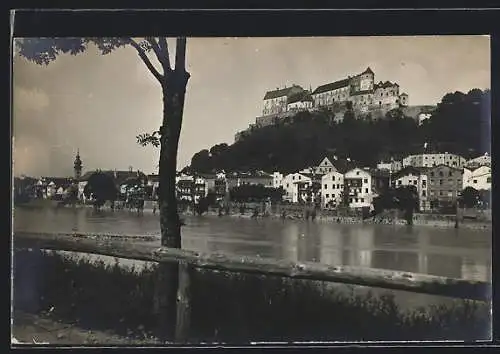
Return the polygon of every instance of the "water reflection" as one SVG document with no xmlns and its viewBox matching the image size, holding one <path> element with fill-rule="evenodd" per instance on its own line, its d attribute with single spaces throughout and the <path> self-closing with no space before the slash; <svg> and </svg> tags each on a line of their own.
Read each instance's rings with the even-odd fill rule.
<svg viewBox="0 0 500 354">
<path fill-rule="evenodd" d="M 452 229 L 441 229 L 426 227 L 408 227 L 376 225 L 341 225 L 333 223 L 272 220 L 255 220 L 239 218 L 201 216 L 203 217 L 186 217 L 186 225 L 183 229 L 182 244 L 184 248 L 201 251 L 220 252 L 244 255 L 256 255 L 298 261 L 315 261 L 333 265 L 348 265 L 416 272 L 460 278 L 484 280 L 490 280 L 491 258 L 491 232 L 482 230 Z M 96 213 L 91 209 L 33 209 L 17 208 L 14 213 L 14 229 L 45 232 L 70 232 L 74 230 L 85 232 L 99 232 L 136 235 L 151 234 L 159 235 L 159 216 L 146 213 L 142 216 L 124 211 L 116 212 L 104 211 Z"/>
</svg>

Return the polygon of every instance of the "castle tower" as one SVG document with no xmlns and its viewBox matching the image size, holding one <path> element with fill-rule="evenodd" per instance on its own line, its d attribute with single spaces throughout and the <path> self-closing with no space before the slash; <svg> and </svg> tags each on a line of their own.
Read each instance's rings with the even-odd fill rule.
<svg viewBox="0 0 500 354">
<path fill-rule="evenodd" d="M 82 170 L 82 162 L 80 158 L 79 150 L 78 148 L 74 163 L 74 176 L 76 180 L 80 179 Z"/>
<path fill-rule="evenodd" d="M 360 91 L 373 90 L 374 86 L 374 73 L 369 66 L 364 72 L 360 74 Z"/>
</svg>

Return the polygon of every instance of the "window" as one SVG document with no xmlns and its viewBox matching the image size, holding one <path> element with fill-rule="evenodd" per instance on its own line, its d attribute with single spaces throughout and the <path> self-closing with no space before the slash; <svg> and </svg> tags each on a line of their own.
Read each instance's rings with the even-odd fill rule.
<svg viewBox="0 0 500 354">
<path fill-rule="evenodd" d="M 425 197 L 426 196 L 426 192 L 424 189 L 422 192 L 422 196 Z"/>
<path fill-rule="evenodd" d="M 398 185 L 401 185 L 402 183 L 402 181 L 400 180 L 398 180 Z"/>
<path fill-rule="evenodd" d="M 414 182 L 414 185 L 417 185 L 418 183 L 418 181 L 416 179 Z"/>
<path fill-rule="evenodd" d="M 299 174 L 298 179 L 301 180 L 301 176 Z"/>
<path fill-rule="evenodd" d="M 349 202 L 352 203 L 353 202 L 353 198 L 349 198 Z"/>
<path fill-rule="evenodd" d="M 364 179 L 364 183 L 368 183 L 368 179 Z"/>
<path fill-rule="evenodd" d="M 473 182 L 475 185 L 477 183 L 477 179 L 474 179 Z"/>
<path fill-rule="evenodd" d="M 440 177 L 444 177 L 442 176 L 444 175 L 442 171 L 440 171 L 439 174 Z"/>
<path fill-rule="evenodd" d="M 325 184 L 324 187 L 324 189 L 327 189 L 327 184 Z"/>
<path fill-rule="evenodd" d="M 292 176 L 292 180 L 295 180 L 295 176 Z"/>
<path fill-rule="evenodd" d="M 329 172 L 333 171 L 332 170 L 332 168 L 329 168 Z"/>
<path fill-rule="evenodd" d="M 359 175 L 359 171 L 358 172 L 357 170 L 356 175 Z"/>
<path fill-rule="evenodd" d="M 365 188 L 365 193 L 368 193 L 368 188 Z"/>
<path fill-rule="evenodd" d="M 325 197 L 328 198 L 329 198 L 329 194 L 326 194 Z"/>
<path fill-rule="evenodd" d="M 443 195 L 443 191 L 439 191 L 439 195 L 442 196 Z"/>
<path fill-rule="evenodd" d="M 335 184 L 332 184 L 332 189 L 335 189 Z"/>
<path fill-rule="evenodd" d="M 363 203 L 364 202 L 364 198 L 360 198 L 360 202 Z"/>
<path fill-rule="evenodd" d="M 441 185 L 443 184 L 443 180 L 441 178 L 439 181 L 440 186 Z"/>
<path fill-rule="evenodd" d="M 335 176 L 332 176 L 332 181 L 335 181 Z"/>
<path fill-rule="evenodd" d="M 340 189 L 340 185 L 338 183 L 337 185 L 337 189 Z"/>
<path fill-rule="evenodd" d="M 491 183 L 491 177 L 487 177 L 487 183 Z"/>
<path fill-rule="evenodd" d="M 452 172 L 450 170 L 449 172 L 449 177 L 453 176 L 452 175 Z"/>
<path fill-rule="evenodd" d="M 358 202 L 358 198 L 355 198 L 355 202 L 357 203 Z"/>
</svg>

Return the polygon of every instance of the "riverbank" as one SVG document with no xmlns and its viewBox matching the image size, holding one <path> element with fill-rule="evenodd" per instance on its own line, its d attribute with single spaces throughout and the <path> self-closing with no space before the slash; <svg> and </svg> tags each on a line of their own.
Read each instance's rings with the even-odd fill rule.
<svg viewBox="0 0 500 354">
<path fill-rule="evenodd" d="M 211 342 L 285 341 L 324 340 L 347 341 L 370 340 L 479 340 L 489 338 L 490 304 L 472 301 L 454 300 L 448 305 L 437 304 L 402 312 L 394 299 L 394 292 L 384 291 L 379 293 L 355 294 L 326 286 L 326 282 L 317 282 L 225 272 L 218 272 L 196 269 L 191 276 L 191 318 L 190 343 Z M 52 320 L 57 319 L 65 323 L 73 323 L 81 329 L 91 329 L 92 333 L 113 331 L 113 335 L 138 340 L 155 337 L 158 329 L 154 304 L 155 282 L 157 278 L 156 267 L 146 267 L 139 271 L 88 259 L 81 259 L 75 262 L 55 253 L 42 253 L 34 251 L 18 251 L 14 257 L 16 274 L 14 281 L 14 308 L 36 316 L 49 313 Z M 26 341 L 30 339 L 17 334 L 16 339 Z"/>
<path fill-rule="evenodd" d="M 363 220 L 361 217 L 327 215 L 323 212 L 319 211 L 316 216 L 314 222 L 340 224 L 377 224 L 382 225 L 407 226 L 406 220 L 397 217 L 381 216 L 368 218 Z M 219 216 L 218 210 L 211 209 L 203 215 L 212 217 L 254 219 L 274 219 L 286 221 L 289 220 L 300 220 L 305 221 L 303 215 L 299 213 L 289 213 L 284 217 L 279 213 L 275 212 L 265 216 L 260 215 L 255 217 L 251 209 L 244 213 L 240 213 L 233 210 L 230 214 Z M 437 228 L 455 228 L 455 215 L 423 214 L 414 214 L 413 222 L 413 226 Z M 492 230 L 492 222 L 471 220 L 461 220 L 459 223 L 459 228 L 479 230 Z M 24 204 L 20 207 L 37 208 L 57 208 L 57 202 L 49 201 L 33 201 L 33 203 Z M 150 214 L 158 214 L 159 210 L 153 208 L 152 202 L 147 201 L 143 212 Z M 59 208 L 92 208 L 92 205 L 76 205 L 74 206 L 59 206 Z M 125 209 L 115 209 L 115 212 L 125 212 L 137 215 L 137 211 Z M 182 215 L 194 215 L 191 211 L 179 213 Z M 106 205 L 103 210 L 111 210 Z"/>
<path fill-rule="evenodd" d="M 406 220 L 397 218 L 393 219 L 387 218 L 374 218 L 364 219 L 357 217 L 350 217 L 322 215 L 319 213 L 313 222 L 345 224 L 389 225 L 398 226 L 406 226 L 407 224 Z M 433 215 L 434 219 L 427 218 L 427 215 L 421 216 L 424 214 L 415 214 L 413 221 L 413 226 L 440 228 L 455 228 L 455 221 L 451 218 L 438 215 Z M 214 211 L 210 211 L 203 215 L 206 215 L 212 217 L 226 217 L 245 219 L 270 219 L 287 221 L 288 220 L 300 220 L 305 221 L 303 217 L 291 216 L 286 216 L 284 219 L 281 215 L 271 214 L 267 216 L 258 216 L 254 217 L 251 213 L 237 213 L 219 216 L 218 212 Z M 464 222 L 463 221 L 459 223 L 459 228 L 462 228 L 478 230 L 491 230 L 492 226 L 492 223 L 470 221 Z M 184 213 L 184 215 L 194 215 L 191 213 Z"/>
</svg>

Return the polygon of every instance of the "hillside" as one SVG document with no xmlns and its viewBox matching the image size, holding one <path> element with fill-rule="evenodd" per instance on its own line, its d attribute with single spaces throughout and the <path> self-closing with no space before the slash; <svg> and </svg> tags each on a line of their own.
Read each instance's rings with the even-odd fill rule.
<svg viewBox="0 0 500 354">
<path fill-rule="evenodd" d="M 456 153 L 468 158 L 490 151 L 490 92 L 474 89 L 465 94 L 460 92 L 450 93 L 444 96 L 431 117 L 420 126 L 414 119 L 406 116 L 402 110 L 394 110 L 387 113 L 385 119 L 375 121 L 363 119 L 357 119 L 352 111 L 347 111 L 342 122 L 337 124 L 331 112 L 301 112 L 294 117 L 283 120 L 278 124 L 257 129 L 243 139 L 231 145 L 219 144 L 195 154 L 192 159 L 190 169 L 199 172 L 207 172 L 215 170 L 237 171 L 256 170 L 290 172 L 299 170 L 317 163 L 329 151 L 342 158 L 348 157 L 365 166 L 374 166 L 378 162 L 392 157 L 398 159 L 409 154 L 422 152 L 426 141 L 428 150 Z"/>
</svg>

